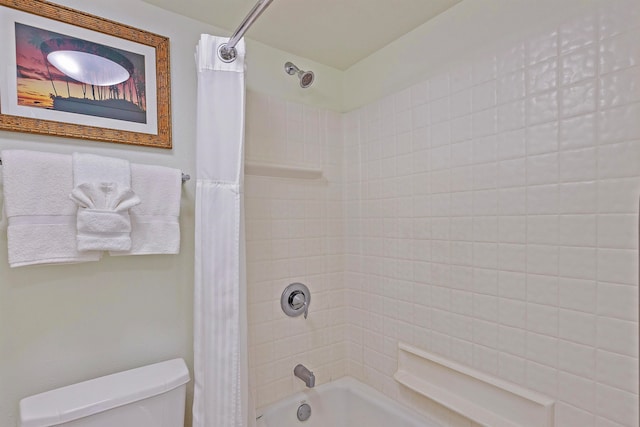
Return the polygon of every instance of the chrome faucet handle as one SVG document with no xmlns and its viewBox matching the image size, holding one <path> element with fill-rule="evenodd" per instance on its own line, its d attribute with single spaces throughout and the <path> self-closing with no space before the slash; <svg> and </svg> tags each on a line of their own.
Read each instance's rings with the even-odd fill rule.
<svg viewBox="0 0 640 427">
<path fill-rule="evenodd" d="M 303 309 L 303 314 L 305 319 L 307 319 L 308 313 L 308 304 L 305 295 L 301 292 L 295 291 L 299 293 L 297 293 L 293 296 L 292 300 L 293 300 L 292 304 L 291 304 L 294 309 Z"/>
<path fill-rule="evenodd" d="M 292 283 L 286 287 L 281 297 L 281 305 L 282 309 L 287 316 L 295 317 L 304 314 L 304 318 L 307 319 L 311 296 L 309 290 L 303 283 Z"/>
</svg>

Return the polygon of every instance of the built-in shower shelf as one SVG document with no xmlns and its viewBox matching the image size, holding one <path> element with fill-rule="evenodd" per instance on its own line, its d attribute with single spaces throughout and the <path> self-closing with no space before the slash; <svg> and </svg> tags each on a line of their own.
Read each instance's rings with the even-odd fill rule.
<svg viewBox="0 0 640 427">
<path fill-rule="evenodd" d="M 503 380 L 406 344 L 399 342 L 398 369 L 394 376 L 399 383 L 424 396 L 484 426 L 499 427 L 554 427 L 554 401 L 548 397 Z"/>
<path fill-rule="evenodd" d="M 302 167 L 278 164 L 251 162 L 245 162 L 245 174 L 249 175 L 273 177 L 303 179 L 318 179 L 322 178 L 323 173 L 321 169 L 306 167 Z"/>
</svg>

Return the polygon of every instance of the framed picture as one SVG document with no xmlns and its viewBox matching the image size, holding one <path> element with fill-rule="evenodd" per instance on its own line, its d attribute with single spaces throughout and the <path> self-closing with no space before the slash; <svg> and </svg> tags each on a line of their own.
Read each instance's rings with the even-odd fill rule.
<svg viewBox="0 0 640 427">
<path fill-rule="evenodd" d="M 0 129 L 6 130 L 165 148 L 171 148 L 169 39 L 165 37 L 41 0 L 0 0 L 0 103 Z"/>
</svg>

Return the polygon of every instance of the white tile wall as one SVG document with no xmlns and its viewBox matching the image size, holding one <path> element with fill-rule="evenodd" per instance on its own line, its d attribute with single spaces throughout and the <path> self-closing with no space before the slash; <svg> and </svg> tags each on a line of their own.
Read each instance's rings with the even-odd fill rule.
<svg viewBox="0 0 640 427">
<path fill-rule="evenodd" d="M 322 168 L 324 180 L 312 181 L 246 176 L 246 216 L 249 299 L 250 359 L 258 407 L 269 404 L 304 387 L 292 374 L 293 365 L 303 362 L 316 373 L 318 384 L 346 375 L 352 375 L 448 426 L 471 427 L 473 423 L 401 387 L 393 379 L 398 341 L 405 341 L 556 398 L 556 426 L 638 426 L 638 207 L 640 186 L 640 8 L 612 4 L 515 42 L 343 116 L 256 93 L 247 94 L 247 161 Z M 314 293 L 309 320 L 286 318 L 279 308 L 280 295 L 287 283 L 302 280 Z"/>
<path fill-rule="evenodd" d="M 430 406 L 394 384 L 395 345 L 400 339 L 557 398 L 556 425 L 563 427 L 606 425 L 638 426 L 638 208 L 640 188 L 640 24 L 638 4 L 611 2 L 608 6 L 531 35 L 520 42 L 503 47 L 344 116 L 345 285 L 348 304 L 347 373 L 418 409 Z M 468 425 L 468 421 L 431 407 L 445 425 Z"/>
<path fill-rule="evenodd" d="M 323 170 L 323 180 L 303 180 L 265 177 L 246 175 L 245 189 L 250 362 L 257 407 L 269 404 L 302 388 L 304 384 L 292 376 L 294 365 L 303 363 L 316 374 L 318 384 L 346 375 L 346 318 L 344 309 L 343 266 L 343 229 L 341 119 L 337 114 L 249 91 L 247 98 L 246 162 L 319 168 Z M 304 282 L 310 289 L 313 295 L 308 319 L 287 317 L 280 308 L 280 296 L 285 287 L 291 282 Z"/>
</svg>

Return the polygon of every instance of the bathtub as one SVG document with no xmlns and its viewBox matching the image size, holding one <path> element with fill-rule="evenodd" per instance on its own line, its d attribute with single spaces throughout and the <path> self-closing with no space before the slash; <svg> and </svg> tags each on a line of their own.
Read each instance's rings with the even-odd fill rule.
<svg viewBox="0 0 640 427">
<path fill-rule="evenodd" d="M 257 411 L 257 427 L 441 427 L 441 424 L 426 418 L 395 402 L 381 393 L 349 377 L 345 377 L 338 380 L 296 394 Z M 305 421 L 299 421 L 297 415 L 298 409 L 303 402 L 311 407 L 311 416 Z"/>
</svg>

